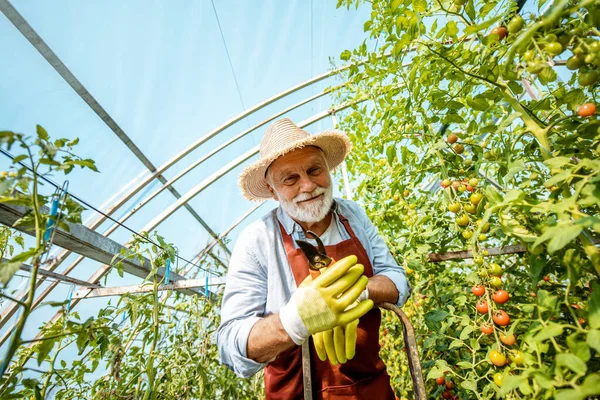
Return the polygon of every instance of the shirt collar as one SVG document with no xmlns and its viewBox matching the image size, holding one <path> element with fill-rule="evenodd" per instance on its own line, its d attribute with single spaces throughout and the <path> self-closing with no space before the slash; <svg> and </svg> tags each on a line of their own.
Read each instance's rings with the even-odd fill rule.
<svg viewBox="0 0 600 400">
<path fill-rule="evenodd" d="M 291 236 L 294 232 L 298 232 L 302 233 L 301 236 L 303 236 L 303 232 L 301 226 L 290 217 L 287 212 L 286 213 L 280 205 L 277 209 L 277 218 L 284 228 L 287 234 Z M 331 209 L 334 213 L 334 218 L 336 212 L 338 208 L 338 205 L 334 197 Z"/>
</svg>

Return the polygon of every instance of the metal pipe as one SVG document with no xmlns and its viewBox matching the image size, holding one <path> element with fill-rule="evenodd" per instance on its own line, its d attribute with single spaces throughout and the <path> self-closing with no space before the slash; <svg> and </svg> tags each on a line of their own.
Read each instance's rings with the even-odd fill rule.
<svg viewBox="0 0 600 400">
<path fill-rule="evenodd" d="M 238 220 L 223 232 L 220 236 L 221 240 L 227 236 L 231 231 L 247 218 L 267 201 L 262 201 L 256 205 L 252 208 L 246 213 Z M 192 259 L 192 263 L 194 264 L 200 261 L 210 250 L 217 242 L 217 240 L 214 240 L 209 244 Z M 191 269 L 191 267 L 182 273 L 183 276 L 187 276 Z"/>
</svg>

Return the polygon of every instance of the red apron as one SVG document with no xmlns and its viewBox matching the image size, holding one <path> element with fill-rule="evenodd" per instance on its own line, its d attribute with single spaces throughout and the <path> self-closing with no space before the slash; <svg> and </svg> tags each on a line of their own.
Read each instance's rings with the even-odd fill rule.
<svg viewBox="0 0 600 400">
<path fill-rule="evenodd" d="M 361 318 L 359 322 L 355 357 L 344 364 L 332 366 L 328 360 L 322 362 L 317 356 L 312 339 L 310 337 L 311 375 L 314 399 L 371 399 L 394 400 L 395 396 L 390 386 L 390 380 L 383 362 L 379 356 L 379 331 L 381 316 L 379 308 L 374 308 Z M 264 378 L 266 391 L 266 399 L 277 400 L 303 399 L 302 355 L 301 346 L 296 346 L 283 352 L 265 368 Z M 373 270 L 366 251 L 354 233 L 347 219 L 338 214 L 341 221 L 351 238 L 332 246 L 326 246 L 327 255 L 337 260 L 349 255 L 356 255 L 359 263 L 364 266 L 364 276 L 373 277 Z M 302 251 L 294 247 L 292 239 L 280 223 L 280 228 L 289 263 L 297 286 L 309 275 L 308 261 Z"/>
</svg>

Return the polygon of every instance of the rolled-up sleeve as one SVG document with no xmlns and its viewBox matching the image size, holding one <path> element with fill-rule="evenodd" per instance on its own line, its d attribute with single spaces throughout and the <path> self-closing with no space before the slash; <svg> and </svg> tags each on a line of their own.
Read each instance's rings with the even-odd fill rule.
<svg viewBox="0 0 600 400">
<path fill-rule="evenodd" d="M 216 341 L 222 363 L 226 365 L 239 376 L 245 378 L 250 377 L 259 371 L 266 365 L 247 358 L 247 346 L 249 334 L 254 324 L 264 316 L 267 290 L 267 274 L 264 266 L 261 266 L 251 251 L 252 243 L 252 234 L 248 232 L 243 232 L 238 239 L 231 256 L 226 281 L 226 285 L 221 308 L 221 323 L 216 333 Z"/>
<path fill-rule="evenodd" d="M 388 277 L 395 285 L 398 291 L 399 295 L 396 305 L 400 307 L 407 301 L 410 295 L 411 291 L 404 268 L 397 263 L 385 242 L 378 233 L 377 229 L 370 220 L 365 211 L 359 206 L 354 204 L 366 232 L 368 243 L 372 251 L 372 263 L 374 275 L 382 275 Z"/>
</svg>

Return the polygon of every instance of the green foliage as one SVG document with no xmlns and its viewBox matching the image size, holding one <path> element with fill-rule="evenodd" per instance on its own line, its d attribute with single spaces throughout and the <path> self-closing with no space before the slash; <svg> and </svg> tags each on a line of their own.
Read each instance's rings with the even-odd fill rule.
<svg viewBox="0 0 600 400">
<path fill-rule="evenodd" d="M 596 288 L 600 270 L 600 254 L 594 242 L 600 233 L 598 176 L 600 172 L 600 121 L 597 114 L 587 115 L 579 109 L 583 103 L 595 103 L 598 97 L 596 72 L 600 67 L 597 16 L 595 1 L 558 1 L 544 16 L 525 13 L 517 17 L 515 4 L 466 0 L 440 1 L 371 1 L 364 5 L 372 8 L 371 17 L 365 24 L 366 36 L 378 40 L 375 51 L 364 43 L 356 49 L 343 51 L 341 58 L 354 64 L 344 74 L 349 83 L 338 90 L 340 104 L 355 103 L 340 119 L 340 126 L 351 138 L 355 147 L 346 162 L 356 188 L 355 193 L 411 280 L 413 295 L 404 308 L 413 322 L 431 397 L 439 397 L 447 388 L 431 382 L 442 374 L 455 383 L 450 395 L 481 399 L 502 396 L 509 398 L 583 398 L 594 395 L 599 365 L 597 316 L 600 305 Z M 396 321 L 390 318 L 384 320 L 383 353 L 397 394 L 410 399 L 412 385 L 405 371 L 406 357 L 399 349 L 403 344 Z M 483 284 L 489 311 L 481 315 L 474 309 L 477 299 L 469 289 L 475 284 Z M 470 250 L 472 255 L 464 260 L 431 263 L 429 255 Z M 501 367 L 491 364 L 489 354 L 493 349 L 520 361 Z M 486 249 L 519 246 L 528 252 L 489 257 Z M 511 295 L 506 304 L 496 304 L 490 297 L 500 287 Z M 508 314 L 510 321 L 505 327 L 492 321 L 500 309 Z M 569 59 L 573 53 L 582 56 L 565 67 L 556 61 Z M 515 334 L 516 344 L 507 346 L 500 337 Z M 493 325 L 493 333 L 487 336 L 481 329 L 482 322 Z M 502 277 L 492 275 L 492 264 L 500 264 Z M 340 0 L 337 6 L 354 7 L 359 2 Z M 492 379 L 497 372 L 503 379 L 501 389 Z"/>
</svg>

